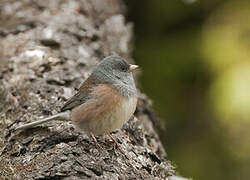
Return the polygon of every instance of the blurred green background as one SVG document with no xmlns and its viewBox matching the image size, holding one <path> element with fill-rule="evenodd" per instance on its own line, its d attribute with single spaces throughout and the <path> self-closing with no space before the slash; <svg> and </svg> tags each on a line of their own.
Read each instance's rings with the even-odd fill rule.
<svg viewBox="0 0 250 180">
<path fill-rule="evenodd" d="M 175 163 L 180 174 L 186 177 L 190 177 L 196 180 L 250 180 L 250 1 L 246 0 L 148 0 L 141 1 L 127 0 L 128 20 L 134 22 L 135 28 L 135 44 L 134 57 L 137 63 L 142 67 L 143 75 L 141 79 L 143 91 L 153 100 L 153 107 L 164 122 L 165 130 L 160 134 L 168 154 L 168 158 Z"/>
</svg>

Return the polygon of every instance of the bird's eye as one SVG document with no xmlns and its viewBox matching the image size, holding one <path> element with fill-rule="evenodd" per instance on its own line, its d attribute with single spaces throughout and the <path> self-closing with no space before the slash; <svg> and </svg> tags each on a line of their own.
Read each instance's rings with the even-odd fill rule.
<svg viewBox="0 0 250 180">
<path fill-rule="evenodd" d="M 121 66 L 121 70 L 124 72 L 128 71 L 127 70 L 127 68 L 123 66 L 122 68 Z"/>
</svg>

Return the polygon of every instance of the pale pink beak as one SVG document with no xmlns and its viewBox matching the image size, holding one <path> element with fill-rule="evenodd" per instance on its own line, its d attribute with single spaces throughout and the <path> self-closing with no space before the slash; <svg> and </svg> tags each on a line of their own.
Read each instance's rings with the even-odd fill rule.
<svg viewBox="0 0 250 180">
<path fill-rule="evenodd" d="M 138 68 L 140 67 L 137 65 L 129 64 L 129 71 L 133 71 Z"/>
</svg>

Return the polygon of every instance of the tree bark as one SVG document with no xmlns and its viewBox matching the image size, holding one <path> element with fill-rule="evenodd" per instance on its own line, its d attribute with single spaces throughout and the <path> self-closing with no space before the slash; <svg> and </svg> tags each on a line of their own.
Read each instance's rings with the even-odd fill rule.
<svg viewBox="0 0 250 180">
<path fill-rule="evenodd" d="M 157 118 L 151 109 L 149 99 L 141 93 L 135 115 L 122 129 L 112 133 L 118 142 L 123 153 L 114 147 L 114 143 L 108 139 L 105 135 L 96 137 L 101 149 L 94 143 L 92 139 L 82 132 L 78 132 L 70 122 L 55 121 L 20 132 L 14 130 L 17 126 L 57 113 L 65 101 L 72 96 L 80 85 L 87 77 L 97 62 L 107 55 L 116 54 L 124 57 L 132 63 L 131 48 L 132 24 L 126 22 L 123 14 L 125 7 L 120 0 L 11 0 L 7 1 L 1 0 L 0 5 L 0 62 L 0 77 L 1 81 L 0 88 L 0 127 L 1 131 L 0 144 L 0 179 L 112 179 L 165 179 L 175 173 L 171 164 L 166 158 L 166 154 L 155 130 Z"/>
</svg>

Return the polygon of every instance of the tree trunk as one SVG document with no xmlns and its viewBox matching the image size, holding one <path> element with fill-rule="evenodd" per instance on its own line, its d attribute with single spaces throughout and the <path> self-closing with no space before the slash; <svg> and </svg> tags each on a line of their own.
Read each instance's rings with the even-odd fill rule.
<svg viewBox="0 0 250 180">
<path fill-rule="evenodd" d="M 0 142 L 0 179 L 130 179 L 165 179 L 175 173 L 171 164 L 166 159 L 166 155 L 155 129 L 155 125 L 157 118 L 151 110 L 149 100 L 141 93 L 135 116 L 122 129 L 112 133 L 120 145 L 120 150 L 114 147 L 114 143 L 108 139 L 105 135 L 96 137 L 101 149 L 94 143 L 92 139 L 82 132 L 78 132 L 70 122 L 56 121 L 41 125 L 34 128 L 18 132 L 13 130 L 20 125 L 57 113 L 66 100 L 75 93 L 77 89 L 90 73 L 97 62 L 107 55 L 118 54 L 131 62 L 131 47 L 132 25 L 125 22 L 123 14 L 125 6 L 118 0 L 23 0 L 1 0 L 0 5 L 0 77 L 1 81 L 0 88 L 0 127 L 1 131 Z"/>
</svg>

